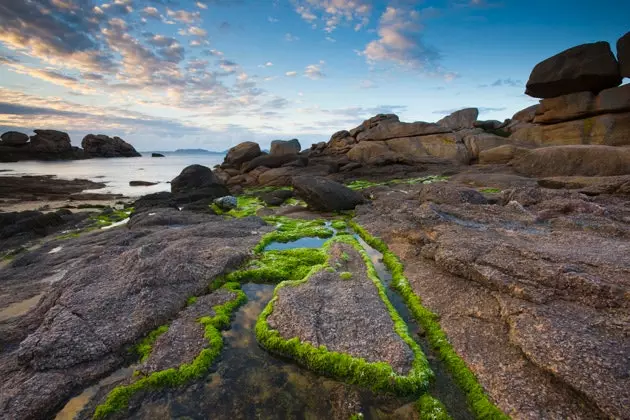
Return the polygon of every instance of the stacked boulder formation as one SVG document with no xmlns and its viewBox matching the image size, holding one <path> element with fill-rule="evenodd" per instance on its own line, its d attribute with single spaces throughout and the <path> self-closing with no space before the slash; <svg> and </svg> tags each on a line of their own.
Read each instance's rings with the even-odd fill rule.
<svg viewBox="0 0 630 420">
<path fill-rule="evenodd" d="M 89 134 L 82 141 L 82 148 L 72 146 L 70 136 L 64 132 L 53 130 L 45 130 L 35 129 L 35 135 L 30 137 L 26 134 L 14 131 L 5 132 L 0 138 L 0 162 L 11 162 L 27 160 L 71 160 L 92 158 L 129 157 L 137 157 L 141 156 L 133 146 L 118 137 L 112 138 L 101 134 L 97 135 Z"/>
</svg>

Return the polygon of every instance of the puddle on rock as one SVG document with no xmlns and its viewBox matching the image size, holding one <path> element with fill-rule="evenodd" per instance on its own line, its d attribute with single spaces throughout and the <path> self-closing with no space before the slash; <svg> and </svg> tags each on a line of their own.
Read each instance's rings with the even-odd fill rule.
<svg viewBox="0 0 630 420">
<path fill-rule="evenodd" d="M 1 310 L 0 311 L 0 322 L 22 315 L 26 313 L 31 309 L 36 306 L 40 299 L 43 295 L 43 292 L 37 295 L 25 300 L 11 304 Z"/>
<path fill-rule="evenodd" d="M 284 243 L 274 242 L 265 247 L 264 251 L 275 250 L 284 250 L 298 248 L 320 248 L 331 238 L 326 238 L 324 239 L 316 237 L 305 237 L 295 241 Z"/>
<path fill-rule="evenodd" d="M 251 419 L 255 418 L 280 419 L 348 419 L 352 414 L 362 411 L 367 419 L 410 418 L 397 415 L 403 410 L 412 408 L 407 405 L 414 401 L 414 396 L 405 400 L 384 394 L 376 394 L 364 389 L 317 375 L 287 360 L 272 355 L 258 345 L 255 335 L 255 322 L 273 294 L 274 285 L 246 284 L 242 287 L 249 301 L 237 311 L 230 330 L 223 332 L 224 348 L 214 371 L 201 380 L 179 389 L 169 389 L 147 395 L 127 417 L 134 419 L 161 418 L 192 419 Z"/>
</svg>

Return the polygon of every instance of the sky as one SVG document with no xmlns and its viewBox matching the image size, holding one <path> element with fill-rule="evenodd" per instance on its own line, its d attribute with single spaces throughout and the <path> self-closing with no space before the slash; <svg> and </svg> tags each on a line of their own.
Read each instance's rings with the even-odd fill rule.
<svg viewBox="0 0 630 420">
<path fill-rule="evenodd" d="M 396 113 L 402 121 L 436 121 L 454 110 L 474 106 L 480 109 L 480 119 L 504 119 L 538 101 L 523 94 L 526 81 L 535 64 L 567 48 L 588 42 L 609 41 L 614 51 L 616 40 L 630 29 L 630 0 L 145 0 L 0 0 L 0 132 L 14 130 L 31 133 L 33 129 L 56 129 L 70 133 L 74 146 L 88 133 L 122 137 L 140 150 L 172 150 L 180 148 L 227 149 L 243 141 L 258 141 L 264 148 L 274 139 L 300 138 L 303 147 L 328 139 L 337 130 L 350 129 L 378 113 Z"/>
</svg>

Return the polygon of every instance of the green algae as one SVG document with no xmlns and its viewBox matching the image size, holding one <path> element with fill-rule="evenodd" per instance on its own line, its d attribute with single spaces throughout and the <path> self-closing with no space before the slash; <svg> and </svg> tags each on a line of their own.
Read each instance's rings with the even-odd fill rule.
<svg viewBox="0 0 630 420">
<path fill-rule="evenodd" d="M 297 337 L 287 340 L 280 336 L 280 333 L 269 326 L 267 319 L 273 311 L 273 307 L 278 298 L 278 291 L 284 287 L 294 287 L 307 282 L 311 276 L 320 271 L 334 269 L 325 263 L 311 267 L 310 271 L 301 279 L 281 282 L 274 291 L 274 296 L 258 318 L 256 325 L 256 335 L 260 344 L 271 352 L 290 357 L 302 365 L 313 371 L 327 376 L 341 379 L 349 383 L 365 386 L 375 391 L 391 392 L 404 395 L 425 392 L 433 375 L 426 358 L 417 344 L 409 335 L 407 326 L 391 304 L 371 262 L 368 255 L 350 235 L 337 236 L 325 244 L 323 250 L 327 253 L 332 243 L 339 242 L 348 243 L 360 252 L 366 264 L 368 276 L 374 283 L 381 299 L 385 305 L 393 321 L 395 331 L 409 346 L 415 355 L 412 367 L 407 375 L 398 375 L 389 364 L 384 362 L 368 362 L 361 358 L 357 358 L 344 353 L 329 351 L 324 345 L 317 347 L 309 343 L 300 341 Z"/>
<path fill-rule="evenodd" d="M 290 198 L 286 200 L 285 203 L 288 206 L 294 206 L 307 207 L 307 206 L 306 202 L 300 199 L 294 198 Z"/>
<path fill-rule="evenodd" d="M 310 220 L 295 219 L 283 216 L 272 216 L 263 218 L 265 221 L 276 226 L 276 230 L 264 235 L 260 243 L 254 248 L 254 252 L 262 252 L 267 246 L 273 242 L 284 243 L 292 242 L 304 237 L 309 237 L 328 238 L 333 236 L 334 232 L 326 226 L 326 222 L 322 219 Z"/>
<path fill-rule="evenodd" d="M 339 275 L 342 280 L 350 280 L 352 277 L 352 273 L 350 272 L 341 272 Z"/>
<path fill-rule="evenodd" d="M 124 220 L 130 217 L 134 209 L 131 207 L 126 209 L 120 210 L 114 210 L 109 213 L 102 213 L 98 215 L 90 217 L 94 222 L 95 227 L 105 227 Z"/>
<path fill-rule="evenodd" d="M 352 414 L 349 418 L 349 420 L 360 420 L 364 419 L 364 415 L 361 413 L 354 413 L 356 414 Z"/>
<path fill-rule="evenodd" d="M 351 220 L 350 225 L 365 242 L 383 254 L 383 262 L 392 275 L 392 287 L 400 294 L 415 318 L 425 330 L 427 339 L 439 355 L 453 376 L 455 381 L 465 393 L 469 404 L 477 419 L 509 419 L 509 417 L 500 411 L 490 400 L 472 372 L 461 357 L 457 354 L 439 324 L 439 316 L 423 306 L 420 299 L 414 292 L 404 273 L 404 267 L 396 255 L 392 253 L 383 241 L 370 235 L 367 231 L 355 222 Z"/>
<path fill-rule="evenodd" d="M 192 305 L 196 303 L 198 298 L 196 296 L 192 296 L 187 299 L 187 306 L 188 306 Z"/>
<path fill-rule="evenodd" d="M 190 363 L 183 364 L 177 368 L 172 368 L 150 374 L 128 385 L 122 385 L 115 388 L 108 394 L 105 402 L 97 407 L 93 416 L 94 419 L 103 419 L 128 407 L 130 399 L 139 392 L 146 390 L 180 386 L 194 379 L 199 378 L 206 374 L 215 360 L 219 355 L 223 346 L 223 339 L 219 330 L 229 327 L 230 318 L 235 309 L 248 299 L 238 283 L 227 283 L 222 286 L 228 290 L 236 293 L 236 298 L 224 304 L 213 307 L 215 315 L 211 317 L 203 317 L 198 320 L 205 328 L 204 338 L 208 341 L 209 346 L 201 351 L 197 357 Z"/>
<path fill-rule="evenodd" d="M 420 416 L 420 420 L 452 420 L 452 417 L 448 413 L 445 406 L 437 399 L 428 394 L 423 394 L 418 400 L 415 405 L 416 408 Z"/>
<path fill-rule="evenodd" d="M 502 190 L 498 188 L 483 188 L 479 190 L 482 193 L 487 193 L 491 194 L 496 193 L 500 193 Z"/>
<path fill-rule="evenodd" d="M 264 203 L 257 197 L 246 195 L 242 195 L 237 197 L 237 208 L 231 210 L 225 213 L 233 217 L 239 218 L 251 216 L 255 216 L 258 210 L 265 207 Z"/>
<path fill-rule="evenodd" d="M 332 227 L 337 230 L 343 230 L 347 229 L 347 223 L 343 220 L 334 220 L 331 224 Z"/>
<path fill-rule="evenodd" d="M 363 180 L 356 180 L 346 185 L 349 188 L 355 190 L 360 190 L 365 189 L 371 187 L 391 185 L 396 185 L 405 184 L 409 185 L 418 184 L 430 184 L 430 183 L 447 181 L 449 177 L 438 175 L 430 175 L 432 176 L 419 177 L 404 179 L 397 179 L 381 182 L 374 182 Z"/>
<path fill-rule="evenodd" d="M 164 334 L 168 329 L 168 325 L 162 325 L 152 331 L 144 338 L 134 347 L 134 352 L 139 355 L 141 363 L 147 360 L 152 350 L 154 343 L 156 342 L 160 335 Z"/>
</svg>

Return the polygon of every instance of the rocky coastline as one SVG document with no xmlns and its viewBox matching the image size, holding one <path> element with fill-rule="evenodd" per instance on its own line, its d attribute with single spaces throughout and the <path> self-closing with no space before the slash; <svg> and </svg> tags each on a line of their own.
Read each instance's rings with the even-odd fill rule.
<svg viewBox="0 0 630 420">
<path fill-rule="evenodd" d="M 16 254 L 13 236 L 2 230 L 5 254 L 0 271 L 0 418 L 45 419 L 69 408 L 68 400 L 96 387 L 83 404 L 70 413 L 77 418 L 135 418 L 207 415 L 219 418 L 250 418 L 271 407 L 295 416 L 325 418 L 630 419 L 630 90 L 621 77 L 630 77 L 629 33 L 617 43 L 617 55 L 603 42 L 577 46 L 541 62 L 533 69 L 525 91 L 541 101 L 504 121 L 479 121 L 477 108 L 462 109 L 436 122 L 401 122 L 396 114 L 377 115 L 304 151 L 297 139 L 273 142 L 268 154 L 252 141 L 230 148 L 223 163 L 212 169 L 201 165 L 188 166 L 171 183 L 171 191 L 143 196 L 131 204 L 86 216 L 55 213 L 28 226 L 50 226 L 58 218 L 74 226 L 63 234 L 57 229 L 31 229 L 38 242 Z M 229 352 L 259 345 L 264 346 L 263 369 L 240 371 L 247 386 L 231 387 Z M 229 342 L 245 327 L 233 324 L 235 315 L 255 318 L 255 341 Z M 259 307 L 244 303 L 260 297 L 242 291 L 254 284 L 268 285 L 273 291 Z M 92 149 L 84 139 L 84 153 L 108 154 L 96 139 Z M 0 213 L 3 228 L 15 225 L 21 216 Z M 226 411 L 212 412 L 215 405 L 235 397 L 239 400 Z M 309 403 L 309 394 L 322 397 L 328 405 Z M 121 367 L 136 373 L 110 379 Z"/>
</svg>

